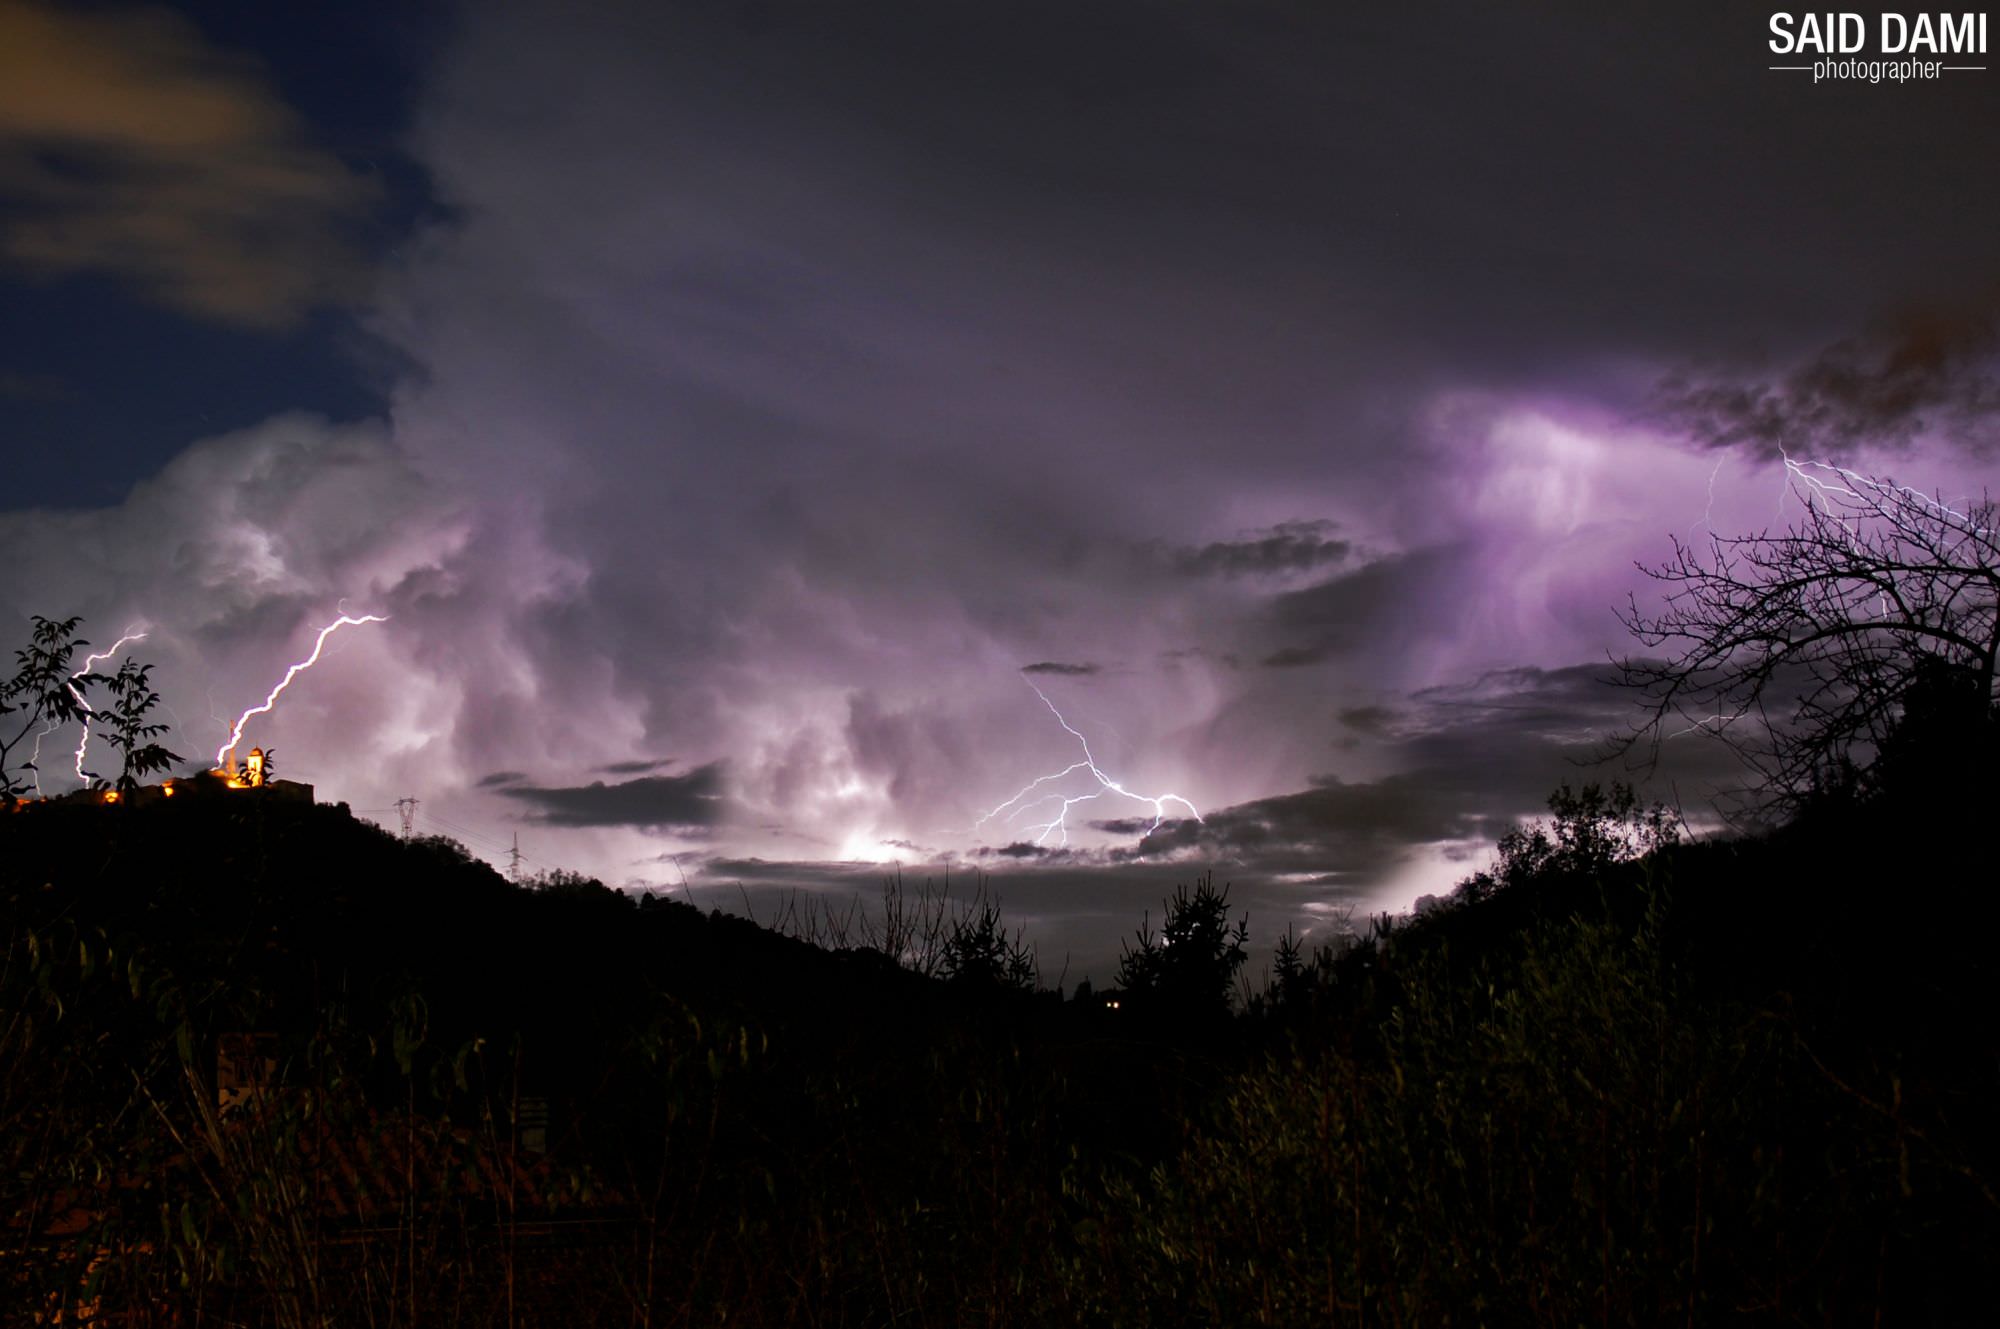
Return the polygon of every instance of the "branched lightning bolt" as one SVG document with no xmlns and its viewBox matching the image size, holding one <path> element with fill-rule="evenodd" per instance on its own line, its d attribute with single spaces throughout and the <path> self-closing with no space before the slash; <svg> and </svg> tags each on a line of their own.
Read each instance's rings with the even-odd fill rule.
<svg viewBox="0 0 2000 1329">
<path fill-rule="evenodd" d="M 1777 511 L 1782 518 L 1785 497 L 1795 493 L 1807 508 L 1834 522 L 1845 534 L 1850 550 L 1858 556 L 1866 554 L 1857 520 L 1873 515 L 1896 521 L 1913 509 L 1968 536 L 1990 541 L 1993 531 L 1979 524 L 1980 516 L 1948 505 L 1940 496 L 1817 459 L 1798 460 L 1780 448 L 1783 482 L 1779 488 Z M 1666 737 L 1718 731 L 1745 717 L 1743 712 L 1725 713 L 1719 709 L 1716 716 L 1697 719 Z M 1876 603 L 1884 621 L 1894 617 L 1886 589 L 1876 592 Z M 1709 503 L 1712 512 L 1715 471 L 1709 478 Z"/>
<path fill-rule="evenodd" d="M 1148 835 L 1167 820 L 1167 804 L 1179 804 L 1199 823 L 1203 819 L 1192 803 L 1177 794 L 1147 795 L 1132 792 L 1096 765 L 1085 736 L 1071 725 L 1038 686 L 1029 679 L 1029 685 L 1061 726 L 1078 741 L 1084 757 L 1063 769 L 1037 777 L 1009 799 L 993 808 L 974 824 L 974 830 L 1005 813 L 1008 823 L 1032 808 L 1056 805 L 1052 818 L 1024 828 L 1035 834 L 1034 844 L 1041 845 L 1053 834 L 1061 836 L 1060 844 L 1067 846 L 1067 815 L 1071 807 L 1112 793 L 1152 806 L 1155 816 Z M 1037 798 L 1030 798 L 1037 790 L 1080 771 L 1088 771 L 1099 786 L 1087 793 L 1073 796 L 1052 792 Z"/>
<path fill-rule="evenodd" d="M 1886 510 L 1916 508 L 1928 518 L 1939 520 L 1976 539 L 1990 539 L 1993 532 L 1979 525 L 1972 514 L 1953 508 L 1938 497 L 1890 480 L 1877 479 L 1827 462 L 1811 460 L 1800 463 L 1781 451 L 1785 473 L 1804 491 L 1804 501 L 1809 505 L 1815 503 L 1846 532 L 1851 548 L 1860 553 L 1860 533 L 1849 513 L 1856 509 L 1886 515 Z M 1886 590 L 1878 594 L 1878 605 L 1885 620 L 1892 616 Z M 1854 501 L 1843 505 L 1841 499 Z"/>
<path fill-rule="evenodd" d="M 67 685 L 83 713 L 83 731 L 75 752 L 74 769 L 80 782 L 87 785 L 90 778 L 84 771 L 84 760 L 90 736 L 90 712 L 74 682 Z M 72 675 L 72 680 L 88 672 L 98 662 L 115 656 L 120 649 L 130 642 L 145 640 L 147 633 L 143 631 L 129 631 L 105 651 L 87 656 L 81 669 Z"/>
<path fill-rule="evenodd" d="M 83 764 L 90 735 L 90 720 L 92 713 L 74 680 L 88 673 L 98 662 L 111 658 L 127 644 L 146 639 L 147 632 L 130 628 L 106 651 L 90 654 L 64 685 L 82 713 L 83 732 L 76 750 L 74 766 L 79 781 L 87 785 L 90 777 L 84 772 Z M 41 741 L 61 726 L 52 721 L 36 734 L 29 760 L 33 770 L 37 797 L 41 796 L 39 758 Z"/>
<path fill-rule="evenodd" d="M 1830 463 L 1813 460 L 1799 462 L 1781 453 L 1786 474 L 1808 490 L 1809 498 L 1816 497 L 1831 511 L 1831 494 L 1861 500 L 1865 497 L 1858 489 L 1866 489 L 1900 504 L 1913 504 L 1931 514 L 1957 523 L 1973 535 L 1986 536 L 1992 533 L 1975 525 L 1971 515 L 1948 506 L 1938 498 L 1909 486 L 1876 479 Z M 1847 484 L 1834 483 L 1809 473 L 1808 469 L 1837 477 Z"/>
<path fill-rule="evenodd" d="M 263 702 L 245 711 L 236 721 L 227 740 L 217 752 L 216 766 L 223 765 L 241 738 L 244 727 L 252 717 L 272 711 L 278 698 L 298 675 L 318 662 L 327 639 L 339 628 L 388 621 L 386 616 L 367 615 L 356 617 L 342 613 L 340 617 L 320 630 L 311 654 L 305 659 L 291 665 Z"/>
</svg>

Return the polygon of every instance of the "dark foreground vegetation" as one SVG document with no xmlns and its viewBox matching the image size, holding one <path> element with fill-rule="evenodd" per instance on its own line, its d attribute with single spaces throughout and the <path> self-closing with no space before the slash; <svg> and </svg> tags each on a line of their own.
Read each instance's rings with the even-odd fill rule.
<svg viewBox="0 0 2000 1329">
<path fill-rule="evenodd" d="M 1765 837 L 1688 845 L 1617 792 L 1561 795 L 1546 831 L 1509 837 L 1501 862 L 1444 908 L 1337 948 L 1282 948 L 1268 989 L 1227 1004 L 1238 939 L 1215 892 L 1187 893 L 1169 916 L 1175 944 L 1132 956 L 1117 1003 L 1031 991 L 997 914 L 895 897 L 905 922 L 841 952 L 663 899 L 636 901 L 579 879 L 515 888 L 444 840 L 402 842 L 335 809 L 243 796 L 142 806 L 31 805 L 0 817 L 0 1296 L 7 1323 L 175 1325 L 1988 1323 L 1999 1234 L 1990 782 L 1975 791 L 1960 766 L 1951 789 L 1833 799 Z"/>
</svg>

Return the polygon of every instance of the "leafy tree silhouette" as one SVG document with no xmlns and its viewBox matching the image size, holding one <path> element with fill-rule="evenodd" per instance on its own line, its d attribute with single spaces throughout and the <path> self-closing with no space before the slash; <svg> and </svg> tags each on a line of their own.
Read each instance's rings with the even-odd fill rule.
<svg viewBox="0 0 2000 1329">
<path fill-rule="evenodd" d="M 1498 841 L 1499 863 L 1468 878 L 1457 887 L 1458 898 L 1476 901 L 1534 880 L 1557 876 L 1592 876 L 1617 863 L 1630 861 L 1677 843 L 1680 829 L 1675 817 L 1661 804 L 1644 806 L 1632 786 L 1615 780 L 1608 788 L 1590 783 L 1575 791 L 1565 782 L 1547 800 L 1554 820 L 1511 829 Z"/>
<path fill-rule="evenodd" d="M 1912 701 L 1921 709 L 1952 695 L 1958 714 L 1977 717 L 1991 713 L 2000 657 L 2000 543 L 1991 500 L 1959 507 L 1890 481 L 1832 467 L 1792 465 L 1805 516 L 1783 532 L 1711 539 L 1705 552 L 1675 541 L 1673 558 L 1661 566 L 1641 568 L 1665 588 L 1660 609 L 1646 613 L 1633 599 L 1623 621 L 1640 643 L 1667 654 L 1620 661 L 1619 681 L 1646 696 L 1646 716 L 1620 744 L 1654 759 L 1672 724 L 1716 733 L 1763 779 L 1751 806 L 1801 805 L 1830 786 L 1864 785 Z"/>
<path fill-rule="evenodd" d="M 29 787 L 22 774 L 34 772 L 33 762 L 15 762 L 15 750 L 40 729 L 79 720 L 91 714 L 84 694 L 105 679 L 93 674 L 72 675 L 72 662 L 76 652 L 90 643 L 76 636 L 80 617 L 55 620 L 34 616 L 30 644 L 15 652 L 16 670 L 12 677 L 0 682 L 0 717 L 11 717 L 0 721 L 0 806 L 12 806 Z"/>
<path fill-rule="evenodd" d="M 1117 980 L 1138 1009 L 1153 1011 L 1173 1019 L 1205 1023 L 1228 1016 L 1233 983 L 1246 958 L 1247 915 L 1232 928 L 1228 919 L 1228 885 L 1216 891 L 1210 874 L 1199 878 L 1191 895 L 1185 884 L 1177 887 L 1174 897 L 1164 902 L 1165 918 L 1162 932 L 1155 934 L 1145 922 L 1124 949 Z"/>
<path fill-rule="evenodd" d="M 111 782 L 116 789 L 127 792 L 137 787 L 145 775 L 166 770 L 183 757 L 154 741 L 170 727 L 147 719 L 162 698 L 150 685 L 151 665 L 139 665 L 128 657 L 115 674 L 105 680 L 111 695 L 110 705 L 95 712 L 105 738 L 122 756 L 120 774 Z"/>
<path fill-rule="evenodd" d="M 64 724 L 89 720 L 121 755 L 121 770 L 113 781 L 91 775 L 92 788 L 135 789 L 145 775 L 167 770 L 182 757 L 154 741 L 170 727 L 147 718 L 162 700 L 150 684 L 150 665 L 140 665 L 128 657 L 113 675 L 73 671 L 75 655 L 90 644 L 76 634 L 82 618 L 51 619 L 35 616 L 29 645 L 15 652 L 16 672 L 0 684 L 0 717 L 19 717 L 0 722 L 0 806 L 13 806 L 29 786 L 23 775 L 36 771 L 33 761 L 15 762 L 14 753 L 30 736 Z M 110 692 L 109 706 L 92 707 L 87 695 L 102 687 Z"/>
</svg>

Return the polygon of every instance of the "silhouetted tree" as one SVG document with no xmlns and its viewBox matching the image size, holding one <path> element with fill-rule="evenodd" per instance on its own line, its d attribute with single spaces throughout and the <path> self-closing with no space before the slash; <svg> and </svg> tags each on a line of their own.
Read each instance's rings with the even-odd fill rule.
<svg viewBox="0 0 2000 1329">
<path fill-rule="evenodd" d="M 954 921 L 944 941 L 941 970 L 948 981 L 973 986 L 1033 990 L 1036 980 L 1036 967 L 1032 953 L 1022 942 L 1019 930 L 1010 935 L 1005 929 L 997 902 L 981 901 L 972 910 Z"/>
<path fill-rule="evenodd" d="M 1303 944 L 1288 923 L 1286 932 L 1275 948 L 1273 966 L 1273 990 L 1278 1002 L 1289 1003 L 1298 1000 L 1306 991 L 1310 976 Z"/>
<path fill-rule="evenodd" d="M 1183 884 L 1164 905 L 1166 913 L 1162 932 L 1155 935 L 1145 923 L 1135 936 L 1136 946 L 1128 943 L 1121 958 L 1118 983 L 1139 1005 L 1176 1016 L 1204 1019 L 1227 1014 L 1234 978 L 1246 959 L 1247 915 L 1232 928 L 1228 919 L 1228 885 L 1216 892 L 1210 875 L 1202 877 L 1191 894 Z"/>
<path fill-rule="evenodd" d="M 1672 560 L 1643 570 L 1666 588 L 1659 610 L 1643 612 L 1635 600 L 1623 618 L 1628 629 L 1648 648 L 1665 648 L 1665 658 L 1627 658 L 1620 665 L 1620 681 L 1647 696 L 1647 717 L 1625 741 L 1656 759 L 1660 742 L 1675 731 L 1712 730 L 1734 749 L 1766 783 L 1761 800 L 1797 804 L 1818 789 L 1866 778 L 1919 686 L 1947 677 L 1964 713 L 1983 720 L 1992 710 L 2000 643 L 2000 544 L 1991 500 L 1958 507 L 1904 486 L 1831 466 L 1790 464 L 1805 516 L 1782 533 L 1711 539 L 1705 552 L 1675 541 Z"/>
<path fill-rule="evenodd" d="M 128 657 L 113 676 L 105 680 L 111 695 L 110 705 L 94 713 L 104 737 L 122 756 L 120 773 L 112 783 L 120 791 L 135 789 L 145 775 L 166 770 L 182 757 L 153 741 L 168 730 L 169 726 L 146 719 L 162 698 L 149 684 L 151 665 L 138 665 Z"/>
<path fill-rule="evenodd" d="M 1499 862 L 1459 884 L 1458 897 L 1477 900 L 1546 875 L 1592 876 L 1617 863 L 1630 861 L 1676 843 L 1680 828 L 1673 814 L 1661 804 L 1643 805 L 1632 786 L 1614 781 L 1608 788 L 1591 783 L 1575 791 L 1565 782 L 1547 801 L 1554 819 L 1516 828 L 1503 835 L 1498 844 Z"/>
<path fill-rule="evenodd" d="M 105 681 L 96 675 L 72 673 L 72 661 L 77 650 L 89 644 L 75 635 L 81 618 L 51 620 L 35 616 L 29 645 L 15 652 L 16 670 L 12 677 L 0 682 L 0 732 L 0 805 L 13 805 L 28 787 L 21 774 L 35 770 L 32 761 L 17 761 L 16 752 L 31 736 L 51 727 L 82 719 L 91 714 L 84 694 L 89 687 Z"/>
</svg>

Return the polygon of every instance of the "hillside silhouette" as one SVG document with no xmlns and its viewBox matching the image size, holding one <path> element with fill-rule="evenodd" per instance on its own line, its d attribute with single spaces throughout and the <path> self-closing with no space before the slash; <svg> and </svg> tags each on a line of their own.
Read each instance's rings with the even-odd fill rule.
<svg viewBox="0 0 2000 1329">
<path fill-rule="evenodd" d="M 1549 821 L 1504 841 L 1500 862 L 1439 908 L 1332 949 L 1282 951 L 1277 978 L 1229 1009 L 1211 989 L 1236 966 L 1226 892 L 1205 882 L 1169 903 L 1181 957 L 1127 953 L 1128 989 L 1064 999 L 1024 983 L 997 910 L 957 912 L 955 979 L 866 945 L 835 952 L 739 919 L 566 876 L 516 887 L 446 840 L 402 841 L 337 809 L 246 792 L 203 801 L 29 806 L 0 819 L 0 899 L 6 931 L 4 1296 L 23 1325 L 60 1307 L 126 1312 L 128 1323 L 711 1323 L 1352 1323 L 1465 1314 L 1490 1323 L 1975 1323 L 1999 1232 L 1990 848 L 1966 808 L 1992 805 L 1992 768 L 1961 728 L 1914 723 L 1890 771 L 1922 770 L 1917 805 L 1886 784 L 1840 792 L 1762 836 L 1688 844 L 1622 789 L 1559 792 Z M 1197 977 L 1150 998 L 1145 984 L 1177 968 Z"/>
</svg>

